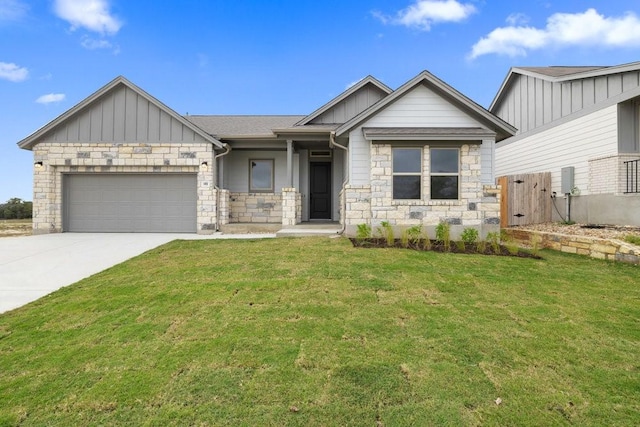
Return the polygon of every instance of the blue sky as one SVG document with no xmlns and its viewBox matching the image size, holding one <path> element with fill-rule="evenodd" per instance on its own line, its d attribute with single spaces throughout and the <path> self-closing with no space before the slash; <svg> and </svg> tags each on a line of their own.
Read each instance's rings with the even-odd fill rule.
<svg viewBox="0 0 640 427">
<path fill-rule="evenodd" d="M 511 66 L 586 65 L 616 65 L 640 60 L 640 2 L 611 0 L 537 0 L 515 1 L 481 0 L 270 0 L 252 1 L 180 0 L 0 0 L 0 203 L 12 197 L 32 200 L 32 153 L 18 148 L 15 144 L 121 74 L 181 114 L 308 114 L 369 73 L 394 89 L 426 69 L 483 106 L 488 107 Z"/>
</svg>

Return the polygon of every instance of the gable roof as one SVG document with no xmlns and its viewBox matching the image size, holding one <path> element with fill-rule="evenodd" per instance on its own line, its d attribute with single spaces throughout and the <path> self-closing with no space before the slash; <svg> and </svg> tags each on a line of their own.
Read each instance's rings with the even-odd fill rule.
<svg viewBox="0 0 640 427">
<path fill-rule="evenodd" d="M 313 120 L 337 105 L 341 102 L 367 85 L 372 85 L 376 87 L 387 94 L 392 93 L 392 89 L 387 86 L 372 76 L 369 75 L 353 85 L 339 95 L 328 102 L 310 114 L 306 116 L 301 120 L 294 124 L 296 126 L 301 126 L 309 124 Z"/>
<path fill-rule="evenodd" d="M 564 82 L 625 72 L 630 71 L 636 71 L 640 70 L 640 61 L 631 63 L 614 66 L 559 66 L 537 67 L 513 67 L 509 70 L 490 106 L 488 110 L 493 111 L 502 98 L 504 94 L 513 81 L 521 75 L 529 76 L 552 82 Z"/>
<path fill-rule="evenodd" d="M 113 80 L 41 128 L 32 134 L 17 143 L 20 148 L 31 150 L 41 137 L 50 131 L 61 125 L 97 101 L 106 94 L 114 90 L 122 85 L 137 93 L 140 96 L 200 136 L 216 148 L 223 149 L 223 144 L 196 125 L 192 123 L 164 104 L 122 76 L 118 76 Z"/>
<path fill-rule="evenodd" d="M 400 98 L 417 86 L 423 84 L 425 84 L 452 103 L 480 121 L 486 124 L 496 132 L 496 140 L 498 141 L 514 135 L 517 131 L 514 127 L 496 116 L 427 71 L 425 70 L 380 101 L 336 129 L 336 136 L 340 136 L 350 131 L 370 118 L 380 111 Z"/>
</svg>

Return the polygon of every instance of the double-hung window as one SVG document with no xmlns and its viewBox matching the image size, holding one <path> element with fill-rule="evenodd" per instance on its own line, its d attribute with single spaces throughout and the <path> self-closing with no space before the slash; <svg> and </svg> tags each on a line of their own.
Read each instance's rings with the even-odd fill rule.
<svg viewBox="0 0 640 427">
<path fill-rule="evenodd" d="M 431 148 L 430 153 L 430 181 L 431 199 L 436 200 L 459 199 L 459 148 Z"/>
<path fill-rule="evenodd" d="M 269 159 L 270 160 L 258 159 L 260 160 L 253 159 L 249 161 L 250 168 L 249 175 L 249 188 L 250 192 L 274 192 L 274 161 Z"/>
<path fill-rule="evenodd" d="M 421 199 L 422 167 L 422 148 L 393 148 L 392 156 L 394 161 L 392 161 L 393 167 L 392 171 L 393 177 L 393 199 Z"/>
</svg>

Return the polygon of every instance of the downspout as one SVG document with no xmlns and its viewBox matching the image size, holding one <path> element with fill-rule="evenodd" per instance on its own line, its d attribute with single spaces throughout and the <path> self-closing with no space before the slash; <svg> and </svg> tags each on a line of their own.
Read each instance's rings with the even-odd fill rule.
<svg viewBox="0 0 640 427">
<path fill-rule="evenodd" d="M 349 180 L 349 167 L 348 148 L 335 142 L 335 130 L 330 132 L 329 144 L 330 148 L 336 147 L 345 151 L 346 168 L 344 180 L 342 184 L 342 195 L 341 208 L 342 226 L 338 234 L 343 234 L 345 230 L 346 226 L 346 186 Z"/>
<path fill-rule="evenodd" d="M 216 178 L 216 183 L 214 187 L 217 193 L 217 197 L 218 203 L 219 206 L 220 194 L 220 189 L 217 184 L 218 184 L 218 178 L 221 178 L 223 175 L 223 168 L 218 169 L 217 164 L 217 160 L 222 157 L 228 155 L 231 151 L 231 146 L 227 143 L 222 143 L 223 147 L 226 151 L 221 153 L 214 156 L 214 164 L 216 167 L 216 174 L 218 175 Z M 216 231 L 220 231 L 220 210 L 218 206 L 216 208 Z"/>
</svg>

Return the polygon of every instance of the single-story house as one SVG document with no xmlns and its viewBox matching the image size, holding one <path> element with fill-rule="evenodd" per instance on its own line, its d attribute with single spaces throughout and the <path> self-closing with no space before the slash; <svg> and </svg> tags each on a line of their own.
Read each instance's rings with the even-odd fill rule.
<svg viewBox="0 0 640 427">
<path fill-rule="evenodd" d="M 640 62 L 615 66 L 551 67 L 518 67 L 510 69 L 489 110 L 518 129 L 517 134 L 498 142 L 496 146 L 496 176 L 543 172 L 551 172 L 552 190 L 557 195 L 555 220 L 567 219 L 563 198 L 570 197 L 570 219 L 580 223 L 631 225 L 640 225 Z"/>
<path fill-rule="evenodd" d="M 430 231 L 441 221 L 450 222 L 454 234 L 467 227 L 475 227 L 484 235 L 499 228 L 499 189 L 495 184 L 495 142 L 514 136 L 516 129 L 425 70 L 394 91 L 370 75 L 307 116 L 234 116 L 180 115 L 122 76 L 115 79 L 17 145 L 34 153 L 33 232 L 168 232 L 211 233 L 230 223 L 273 223 L 288 226 L 311 221 L 329 221 L 342 224 L 348 235 L 353 235 L 361 223 L 375 227 L 386 221 L 394 227 L 421 225 Z"/>
</svg>

